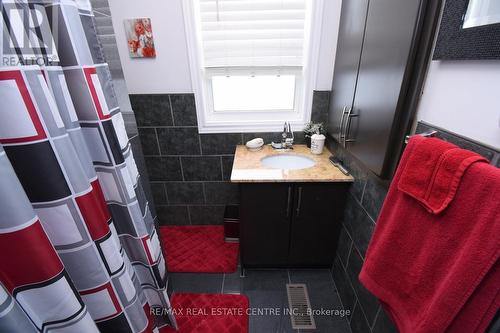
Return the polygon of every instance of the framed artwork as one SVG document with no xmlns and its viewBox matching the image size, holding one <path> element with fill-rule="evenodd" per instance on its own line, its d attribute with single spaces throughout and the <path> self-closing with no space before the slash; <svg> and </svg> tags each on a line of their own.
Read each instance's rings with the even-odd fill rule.
<svg viewBox="0 0 500 333">
<path fill-rule="evenodd" d="M 156 53 L 152 29 L 151 18 L 136 18 L 134 19 L 128 19 L 124 20 L 127 42 L 128 44 L 129 54 L 131 58 L 152 58 L 156 57 Z"/>
</svg>

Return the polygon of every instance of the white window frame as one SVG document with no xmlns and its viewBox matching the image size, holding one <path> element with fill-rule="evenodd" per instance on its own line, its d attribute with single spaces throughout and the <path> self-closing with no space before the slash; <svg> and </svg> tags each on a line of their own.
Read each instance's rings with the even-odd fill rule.
<svg viewBox="0 0 500 333">
<path fill-rule="evenodd" d="M 235 111 L 214 112 L 211 90 L 211 76 L 226 73 L 224 68 L 213 68 L 205 69 L 203 65 L 202 44 L 198 31 L 197 22 L 199 22 L 199 11 L 196 7 L 195 0 L 183 0 L 182 2 L 192 86 L 195 97 L 199 133 L 271 132 L 282 130 L 283 122 L 288 121 L 294 130 L 300 130 L 311 120 L 313 92 L 316 84 L 319 56 L 324 0 L 308 0 L 312 2 L 311 10 L 307 12 L 307 21 L 311 23 L 311 27 L 306 27 L 305 36 L 305 64 L 301 69 L 283 67 L 279 69 L 282 75 L 292 73 L 296 74 L 296 89 L 294 110 L 286 111 Z M 231 68 L 231 72 L 237 71 L 258 74 L 276 73 L 279 68 L 273 67 L 268 69 L 264 68 L 254 68 L 250 69 L 240 68 Z"/>
</svg>

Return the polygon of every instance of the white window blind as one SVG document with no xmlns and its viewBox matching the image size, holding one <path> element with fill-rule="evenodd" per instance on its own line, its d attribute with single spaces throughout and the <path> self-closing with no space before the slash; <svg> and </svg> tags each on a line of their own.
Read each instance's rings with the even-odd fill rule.
<svg viewBox="0 0 500 333">
<path fill-rule="evenodd" d="M 303 67 L 306 6 L 306 0 L 199 0 L 201 37 L 203 52 L 203 64 L 204 68 L 217 67 Z"/>
</svg>

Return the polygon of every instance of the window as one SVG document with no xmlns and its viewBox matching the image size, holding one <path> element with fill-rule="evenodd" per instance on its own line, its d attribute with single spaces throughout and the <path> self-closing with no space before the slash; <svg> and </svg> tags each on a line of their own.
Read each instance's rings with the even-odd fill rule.
<svg viewBox="0 0 500 333">
<path fill-rule="evenodd" d="M 213 104 L 213 108 L 214 112 L 225 111 L 255 111 L 278 110 L 294 110 L 296 79 L 296 75 L 274 75 L 269 73 L 262 75 L 235 75 L 227 76 L 215 75 L 211 77 Z"/>
<path fill-rule="evenodd" d="M 189 0 L 183 1 L 193 86 L 196 97 L 199 129 L 201 133 L 219 132 L 276 131 L 280 129 L 284 121 L 288 121 L 296 128 L 303 126 L 310 118 L 312 98 L 318 47 L 315 39 L 310 37 L 319 35 L 321 20 L 320 0 Z"/>
</svg>

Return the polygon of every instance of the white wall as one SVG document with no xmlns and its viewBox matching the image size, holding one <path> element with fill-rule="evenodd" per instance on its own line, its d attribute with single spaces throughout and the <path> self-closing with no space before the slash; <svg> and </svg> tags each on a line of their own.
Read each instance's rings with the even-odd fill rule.
<svg viewBox="0 0 500 333">
<path fill-rule="evenodd" d="M 109 3 L 121 61 L 129 92 L 133 94 L 148 93 L 180 93 L 193 92 L 190 72 L 182 9 L 182 0 L 108 0 Z M 325 6 L 323 21 L 319 63 L 315 90 L 330 90 L 332 81 L 340 14 L 341 0 L 324 0 Z M 148 17 L 152 18 L 153 32 L 158 56 L 154 59 L 133 59 L 129 58 L 123 23 L 124 18 Z"/>
<path fill-rule="evenodd" d="M 418 110 L 417 119 L 430 123 L 495 148 L 500 149 L 500 61 L 433 61 L 430 66 Z"/>
<path fill-rule="evenodd" d="M 340 22 L 341 6 L 342 0 L 324 0 L 324 8 L 322 22 L 322 30 L 320 43 L 317 78 L 315 90 L 331 90 L 336 52 L 339 26 Z"/>
<path fill-rule="evenodd" d="M 125 78 L 130 93 L 181 93 L 192 92 L 187 49 L 182 12 L 182 0 L 108 0 L 112 16 L 113 26 L 116 36 L 118 48 Z M 157 57 L 153 59 L 131 59 L 129 56 L 123 21 L 128 18 L 137 18 L 140 17 L 151 17 Z"/>
</svg>

